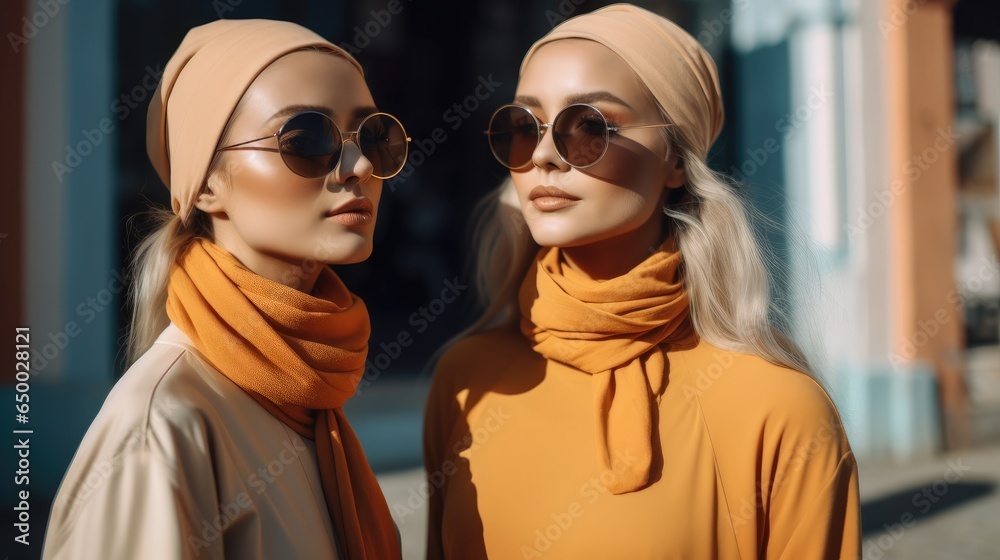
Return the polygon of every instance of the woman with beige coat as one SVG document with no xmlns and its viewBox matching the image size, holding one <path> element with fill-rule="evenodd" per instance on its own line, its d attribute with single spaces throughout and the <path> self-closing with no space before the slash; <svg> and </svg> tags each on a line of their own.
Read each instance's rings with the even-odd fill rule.
<svg viewBox="0 0 1000 560">
<path fill-rule="evenodd" d="M 134 315 L 129 350 L 133 364 L 116 385 L 83 440 L 55 498 L 44 545 L 44 559 L 147 559 L 226 558 L 241 559 L 400 558 L 399 536 L 378 485 L 342 408 L 362 377 L 370 328 L 366 307 L 327 265 L 360 262 L 369 256 L 383 180 L 397 174 L 406 161 L 408 140 L 398 119 L 377 110 L 359 65 L 350 55 L 309 30 L 287 22 L 260 20 L 222 20 L 191 29 L 169 62 L 148 113 L 147 146 L 151 161 L 171 194 L 172 210 L 136 252 L 133 290 Z"/>
</svg>

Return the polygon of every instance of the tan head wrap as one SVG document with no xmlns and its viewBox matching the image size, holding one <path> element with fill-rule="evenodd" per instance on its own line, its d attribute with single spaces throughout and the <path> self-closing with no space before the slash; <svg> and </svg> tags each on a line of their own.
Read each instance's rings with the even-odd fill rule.
<svg viewBox="0 0 1000 560">
<path fill-rule="evenodd" d="M 696 39 L 674 23 L 647 10 L 626 4 L 616 4 L 565 21 L 535 43 L 524 57 L 521 67 L 522 74 L 531 58 L 542 45 L 556 40 L 576 38 L 596 41 L 616 53 L 632 68 L 673 122 L 677 124 L 694 149 L 704 158 L 723 127 L 724 116 L 716 65 Z"/>
<path fill-rule="evenodd" d="M 288 53 L 308 46 L 321 46 L 336 51 L 354 64 L 363 75 L 361 65 L 346 52 L 310 30 L 289 22 L 253 19 L 249 20 L 219 20 L 191 29 L 167 64 L 147 113 L 147 153 L 159 176 L 171 193 L 171 205 L 174 212 L 187 221 L 202 186 L 219 141 L 232 112 L 253 80 L 273 61 Z"/>
</svg>

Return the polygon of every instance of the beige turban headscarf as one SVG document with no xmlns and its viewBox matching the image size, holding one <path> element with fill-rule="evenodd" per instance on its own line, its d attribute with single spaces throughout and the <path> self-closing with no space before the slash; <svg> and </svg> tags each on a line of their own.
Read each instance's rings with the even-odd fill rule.
<svg viewBox="0 0 1000 560">
<path fill-rule="evenodd" d="M 232 112 L 252 82 L 270 63 L 284 55 L 304 47 L 319 46 L 336 51 L 356 66 L 363 76 L 362 67 L 352 56 L 312 31 L 290 22 L 251 19 L 247 20 L 219 20 L 191 29 L 167 64 L 148 110 L 146 139 L 148 155 L 160 178 L 170 191 L 172 209 L 187 223 L 194 203 L 202 187 L 219 141 Z"/>
<path fill-rule="evenodd" d="M 673 123 L 677 124 L 696 152 L 703 158 L 720 133 L 724 120 L 723 108 L 716 64 L 695 38 L 671 21 L 644 9 L 628 4 L 616 4 L 565 21 L 535 43 L 525 55 L 521 67 L 522 75 L 531 58 L 542 45 L 561 39 L 587 39 L 600 43 L 619 55 L 647 87 Z"/>
</svg>

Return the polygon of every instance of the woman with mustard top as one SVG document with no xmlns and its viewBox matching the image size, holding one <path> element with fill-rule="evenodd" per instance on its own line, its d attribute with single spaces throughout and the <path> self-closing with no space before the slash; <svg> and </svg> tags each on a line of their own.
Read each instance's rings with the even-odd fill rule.
<svg viewBox="0 0 1000 560">
<path fill-rule="evenodd" d="M 151 161 L 170 192 L 173 211 L 138 250 L 133 291 L 135 311 L 129 350 L 133 363 L 114 388 L 84 438 L 55 498 L 44 545 L 44 559 L 225 559 L 248 560 L 336 558 L 378 560 L 401 558 L 399 539 L 384 498 L 342 408 L 362 377 L 371 325 L 365 306 L 326 264 L 354 263 L 368 258 L 383 179 L 396 175 L 406 161 L 407 137 L 393 116 L 378 112 L 358 62 L 340 48 L 296 24 L 264 20 L 221 20 L 192 29 L 169 61 L 147 115 L 147 147 Z"/>
<path fill-rule="evenodd" d="M 724 123 L 716 66 L 696 40 L 669 20 L 630 5 L 615 5 L 565 21 L 532 46 L 523 60 L 514 102 L 495 111 L 487 134 L 492 151 L 512 176 L 485 204 L 478 256 L 479 285 L 488 305 L 483 317 L 444 353 L 437 366 L 426 410 L 425 463 L 430 504 L 428 559 L 784 559 L 859 558 L 860 536 L 857 466 L 837 412 L 825 391 L 810 375 L 805 355 L 769 320 L 768 276 L 744 206 L 730 185 L 708 168 L 704 158 Z"/>
</svg>

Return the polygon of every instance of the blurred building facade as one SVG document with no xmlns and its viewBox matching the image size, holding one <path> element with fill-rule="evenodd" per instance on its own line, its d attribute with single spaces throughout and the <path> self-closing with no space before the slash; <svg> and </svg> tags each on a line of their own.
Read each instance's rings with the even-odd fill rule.
<svg viewBox="0 0 1000 560">
<path fill-rule="evenodd" d="M 997 82 L 1000 73 L 996 37 L 965 22 L 995 21 L 996 6 L 972 2 L 889 0 L 884 2 L 747 0 L 734 23 L 733 46 L 739 60 L 737 118 L 753 120 L 740 128 L 737 171 L 743 173 L 764 208 L 778 206 L 791 233 L 787 240 L 791 303 L 800 330 L 820 323 L 819 348 L 854 447 L 860 457 L 905 459 L 996 437 L 998 356 L 997 293 L 1000 289 L 998 221 Z M 787 79 L 787 95 L 769 95 L 771 88 L 758 82 Z M 772 157 L 782 160 L 780 168 L 761 173 Z M 769 184 L 780 185 L 781 202 L 774 203 Z M 768 147 L 775 132 L 780 136 L 778 146 Z M 965 92 L 956 98 L 956 84 L 964 84 Z M 970 61 L 956 71 L 956 59 Z"/>
</svg>

